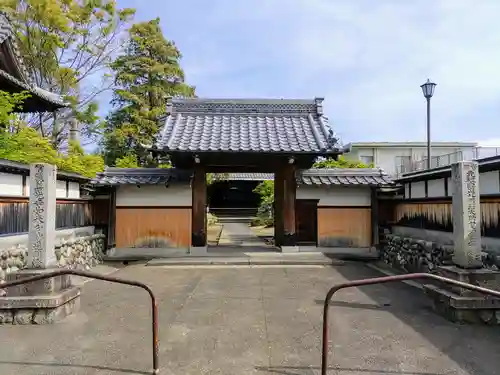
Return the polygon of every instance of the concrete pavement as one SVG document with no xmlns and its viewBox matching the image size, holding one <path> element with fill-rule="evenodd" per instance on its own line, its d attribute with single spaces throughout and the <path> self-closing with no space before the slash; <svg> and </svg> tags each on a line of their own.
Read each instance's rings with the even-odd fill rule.
<svg viewBox="0 0 500 375">
<path fill-rule="evenodd" d="M 178 269 L 137 265 L 121 269 L 114 275 L 143 281 L 153 288 L 159 300 L 161 374 L 280 374 L 284 375 L 319 374 L 322 302 L 328 288 L 334 284 L 357 278 L 381 276 L 362 264 L 345 263 L 334 267 Z M 415 289 L 407 286 L 386 284 L 358 289 L 343 290 L 334 296 L 330 323 L 331 335 L 330 374 L 353 375 L 403 374 L 408 375 L 489 375 L 499 373 L 500 331 L 499 327 L 461 326 L 451 324 L 430 311 L 427 299 Z M 151 367 L 150 301 L 143 290 L 93 280 L 83 286 L 82 311 L 63 322 L 50 326 L 0 326 L 0 374 L 40 375 L 45 374 L 147 374 Z"/>
</svg>

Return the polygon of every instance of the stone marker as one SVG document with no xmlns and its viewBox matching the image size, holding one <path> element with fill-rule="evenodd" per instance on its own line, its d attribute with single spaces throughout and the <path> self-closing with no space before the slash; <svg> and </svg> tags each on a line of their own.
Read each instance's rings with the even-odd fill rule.
<svg viewBox="0 0 500 375">
<path fill-rule="evenodd" d="M 44 269 L 56 265 L 55 246 L 55 238 L 56 194 L 57 167 L 49 164 L 38 163 L 30 165 L 30 187 L 29 210 L 29 238 L 28 267 L 34 269 Z"/>
<path fill-rule="evenodd" d="M 39 163 L 31 165 L 30 170 L 29 230 L 27 269 L 7 274 L 7 282 L 31 277 L 53 271 L 57 264 L 55 252 L 56 219 L 56 190 L 57 168 L 48 164 Z M 80 304 L 80 289 L 72 284 L 70 275 L 64 275 L 3 289 L 7 291 L 5 296 L 0 297 L 0 324 L 45 324 L 52 323 L 78 311 Z"/>
<path fill-rule="evenodd" d="M 436 273 L 447 278 L 491 289 L 500 290 L 500 272 L 491 270 L 483 267 L 481 250 L 479 170 L 477 161 L 462 161 L 452 165 L 452 208 L 454 241 L 453 258 L 453 266 L 439 266 Z M 500 325 L 500 299 L 447 284 L 430 284 L 425 286 L 426 294 L 432 299 L 434 310 L 454 322 Z"/>
<path fill-rule="evenodd" d="M 482 267 L 481 249 L 480 210 L 479 175 L 478 163 L 474 161 L 462 161 L 452 165 L 452 180 L 453 186 L 452 201 L 454 252 L 453 260 L 454 264 L 461 268 L 470 269 L 477 269 Z"/>
</svg>

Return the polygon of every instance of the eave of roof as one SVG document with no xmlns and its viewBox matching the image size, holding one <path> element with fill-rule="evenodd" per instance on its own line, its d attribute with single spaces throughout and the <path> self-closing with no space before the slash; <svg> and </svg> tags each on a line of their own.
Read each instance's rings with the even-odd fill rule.
<svg viewBox="0 0 500 375">
<path fill-rule="evenodd" d="M 51 106 L 50 110 L 52 110 L 69 106 L 69 104 L 65 102 L 61 96 L 38 87 L 30 80 L 21 55 L 15 38 L 13 35 L 12 25 L 8 16 L 4 12 L 0 12 L 0 45 L 5 44 L 16 66 L 15 67 L 19 77 L 17 78 L 8 72 L 0 69 L 0 75 L 6 80 L 19 89 L 19 91 L 27 91 L 48 106 Z"/>
<path fill-rule="evenodd" d="M 104 172 L 98 173 L 94 179 L 90 183 L 97 186 L 131 185 L 151 185 L 164 184 L 172 182 L 189 182 L 191 178 L 192 172 L 188 170 L 181 170 L 173 168 L 106 168 Z"/>
<path fill-rule="evenodd" d="M 348 185 L 353 186 L 357 185 L 368 186 L 390 186 L 395 184 L 391 178 L 380 169 L 368 169 L 311 169 L 297 172 L 296 177 L 298 184 L 307 185 Z M 108 185 L 138 185 L 161 184 L 174 181 L 189 181 L 193 172 L 188 170 L 149 168 L 130 169 L 108 168 L 103 172 L 98 174 L 90 183 L 101 186 Z M 268 173 L 228 173 L 214 175 L 215 180 L 242 181 L 258 181 L 273 180 L 275 175 Z"/>
<path fill-rule="evenodd" d="M 30 165 L 28 164 L 12 161 L 5 159 L 0 159 L 0 172 L 10 173 L 15 174 L 29 175 L 30 171 Z M 57 178 L 61 179 L 79 182 L 88 182 L 92 179 L 75 173 L 58 170 L 57 173 Z"/>
<path fill-rule="evenodd" d="M 155 148 L 168 152 L 236 152 L 283 153 L 325 155 L 342 153 L 343 149 L 328 123 L 328 119 L 323 114 L 322 103 L 323 99 L 317 98 L 312 100 L 250 99 L 173 99 L 167 105 L 168 115 L 160 120 L 164 124 Z"/>
</svg>

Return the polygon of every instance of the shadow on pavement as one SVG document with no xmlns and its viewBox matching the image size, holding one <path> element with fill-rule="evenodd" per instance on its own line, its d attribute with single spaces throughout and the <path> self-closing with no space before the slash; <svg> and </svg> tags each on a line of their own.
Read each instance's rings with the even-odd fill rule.
<svg viewBox="0 0 500 375">
<path fill-rule="evenodd" d="M 422 290 L 407 285 L 401 282 L 382 284 L 360 287 L 359 290 L 374 301 L 374 305 L 336 301 L 331 301 L 331 317 L 335 312 L 335 308 L 339 306 L 358 309 L 363 308 L 374 310 L 383 309 L 392 314 L 421 335 L 442 353 L 459 365 L 462 369 L 476 375 L 490 375 L 500 373 L 500 361 L 497 356 L 500 351 L 500 326 L 462 325 L 450 322 L 432 311 L 431 303 Z M 336 267 L 336 271 L 349 281 L 360 279 L 384 276 L 360 263 L 355 267 Z M 342 290 L 333 296 L 342 295 Z M 382 304 L 382 308 L 373 308 Z"/>
<path fill-rule="evenodd" d="M 390 375 L 394 374 L 403 375 L 440 375 L 440 374 L 425 372 L 391 371 L 375 369 L 356 368 L 336 367 L 329 367 L 328 372 L 332 371 L 336 371 L 344 373 L 362 373 L 382 375 Z M 321 369 L 318 367 L 304 367 L 284 366 L 279 367 L 255 367 L 256 370 L 265 372 L 283 375 L 310 375 L 314 374 L 313 370 L 319 371 Z"/>
<path fill-rule="evenodd" d="M 56 363 L 54 362 L 36 362 L 14 361 L 0 361 L 0 365 L 14 365 L 25 366 L 48 367 L 63 367 L 68 369 L 73 368 L 90 369 L 99 370 L 129 374 L 146 375 L 151 374 L 151 371 L 142 371 L 129 369 L 117 368 L 113 368 L 104 366 L 100 366 L 83 364 Z"/>
</svg>

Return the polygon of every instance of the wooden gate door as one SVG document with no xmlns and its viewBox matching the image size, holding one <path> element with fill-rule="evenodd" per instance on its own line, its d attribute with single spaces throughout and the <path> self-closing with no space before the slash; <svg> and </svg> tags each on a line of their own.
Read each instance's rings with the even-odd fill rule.
<svg viewBox="0 0 500 375">
<path fill-rule="evenodd" d="M 300 199 L 296 201 L 296 223 L 297 243 L 306 244 L 317 245 L 317 209 L 318 199 Z"/>
</svg>

